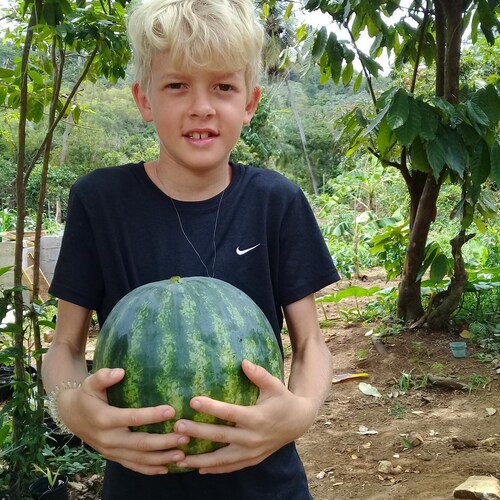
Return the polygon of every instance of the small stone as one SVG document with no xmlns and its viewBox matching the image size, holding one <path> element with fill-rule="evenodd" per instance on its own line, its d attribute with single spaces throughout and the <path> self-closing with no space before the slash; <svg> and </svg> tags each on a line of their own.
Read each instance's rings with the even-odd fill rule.
<svg viewBox="0 0 500 500">
<path fill-rule="evenodd" d="M 470 476 L 467 480 L 456 488 L 454 489 L 453 498 L 462 499 L 477 499 L 500 500 L 500 481 L 494 477 L 490 476 Z"/>
<path fill-rule="evenodd" d="M 424 441 L 422 437 L 418 432 L 413 431 L 409 433 L 407 438 L 408 442 L 412 447 L 416 447 L 421 445 Z"/>
<path fill-rule="evenodd" d="M 391 462 L 387 460 L 381 460 L 379 463 L 378 468 L 378 472 L 385 474 L 389 474 L 393 472 L 393 466 Z"/>
</svg>

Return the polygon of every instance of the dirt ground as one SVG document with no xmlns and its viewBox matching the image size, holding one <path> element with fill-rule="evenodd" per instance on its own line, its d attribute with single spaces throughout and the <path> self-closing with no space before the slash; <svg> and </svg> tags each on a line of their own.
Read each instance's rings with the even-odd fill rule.
<svg viewBox="0 0 500 500">
<path fill-rule="evenodd" d="M 335 320 L 332 325 L 322 329 L 333 357 L 334 375 L 349 373 L 367 373 L 368 377 L 335 383 L 313 426 L 297 443 L 308 477 L 314 500 L 391 500 L 444 500 L 453 498 L 453 490 L 472 475 L 500 477 L 500 371 L 500 362 L 482 363 L 472 356 L 480 350 L 469 344 L 466 358 L 454 358 L 449 347 L 449 341 L 460 340 L 459 332 L 440 332 L 421 330 L 401 333 L 384 339 L 385 354 L 378 353 L 368 332 L 376 325 L 344 323 L 339 317 L 338 309 L 347 305 L 343 301 L 339 304 L 328 304 L 327 316 Z M 424 382 L 429 374 L 472 385 L 476 388 L 455 390 Z M 359 387 L 360 381 L 379 390 L 380 397 L 364 394 Z M 378 284 L 384 288 L 385 284 L 369 278 L 368 287 Z M 324 318 L 324 310 L 317 308 L 320 319 Z"/>
<path fill-rule="evenodd" d="M 379 354 L 367 332 L 375 328 L 376 324 L 347 323 L 340 318 L 339 310 L 354 305 L 343 301 L 339 304 L 328 304 L 324 309 L 318 305 L 318 318 L 324 321 L 325 315 L 334 321 L 321 328 L 333 357 L 334 375 L 365 372 L 369 376 L 332 384 L 331 391 L 313 426 L 296 444 L 305 466 L 312 494 L 315 500 L 452 500 L 454 489 L 472 475 L 500 477 L 500 374 L 500 362 L 482 363 L 472 356 L 480 350 L 469 342 L 467 357 L 459 359 L 452 356 L 449 346 L 451 340 L 462 340 L 457 332 L 436 332 L 423 329 L 405 332 L 385 338 L 383 344 L 387 354 Z M 100 478 L 81 477 L 85 491 L 71 491 L 71 499 L 88 500 L 99 498 Z M 429 374 L 464 383 L 476 382 L 473 389 L 457 390 L 423 383 Z M 380 397 L 363 394 L 359 387 L 360 381 L 380 391 Z M 382 278 L 373 276 L 360 286 L 386 285 Z M 389 461 L 390 470 L 378 471 L 382 461 Z M 289 339 L 284 336 L 285 352 Z"/>
</svg>

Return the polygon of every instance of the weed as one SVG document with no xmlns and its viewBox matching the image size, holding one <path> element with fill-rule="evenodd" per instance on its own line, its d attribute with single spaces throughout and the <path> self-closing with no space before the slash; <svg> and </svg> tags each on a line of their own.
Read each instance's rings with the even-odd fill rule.
<svg viewBox="0 0 500 500">
<path fill-rule="evenodd" d="M 355 357 L 357 361 L 362 361 L 368 358 L 368 349 L 358 349 L 355 353 Z"/>
<path fill-rule="evenodd" d="M 439 375 L 440 375 L 444 374 L 445 370 L 445 366 L 442 363 L 436 362 L 431 365 L 431 371 L 436 374 Z"/>
<path fill-rule="evenodd" d="M 391 404 L 388 409 L 388 414 L 393 417 L 399 419 L 400 419 L 405 417 L 407 413 L 407 409 L 405 405 L 404 404 L 399 402 L 394 402 L 396 403 Z"/>
<path fill-rule="evenodd" d="M 475 373 L 471 373 L 469 377 L 467 387 L 469 394 L 473 391 L 471 390 L 480 389 L 485 389 L 492 381 L 492 379 Z"/>
<path fill-rule="evenodd" d="M 413 370 L 408 371 L 410 372 L 401 372 L 398 382 L 398 387 L 400 391 L 406 393 L 410 389 L 411 385 L 411 375 Z"/>
</svg>

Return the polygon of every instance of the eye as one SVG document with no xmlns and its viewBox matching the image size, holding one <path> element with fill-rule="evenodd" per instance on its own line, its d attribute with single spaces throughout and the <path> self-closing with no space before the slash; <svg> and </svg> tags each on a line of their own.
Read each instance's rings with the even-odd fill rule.
<svg viewBox="0 0 500 500">
<path fill-rule="evenodd" d="M 186 85 L 180 82 L 171 82 L 173 83 L 168 83 L 166 86 L 166 88 L 175 90 L 179 90 L 183 88 Z"/>
<path fill-rule="evenodd" d="M 223 91 L 223 92 L 227 92 L 231 90 L 233 90 L 233 86 L 229 84 L 221 83 L 217 84 L 217 89 Z"/>
</svg>

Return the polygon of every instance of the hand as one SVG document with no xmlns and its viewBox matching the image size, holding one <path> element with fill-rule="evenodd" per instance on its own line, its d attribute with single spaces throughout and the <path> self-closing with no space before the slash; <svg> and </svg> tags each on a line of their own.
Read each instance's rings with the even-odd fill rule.
<svg viewBox="0 0 500 500">
<path fill-rule="evenodd" d="M 124 409 L 111 406 L 107 403 L 106 389 L 120 381 L 125 373 L 123 369 L 110 369 L 104 368 L 85 379 L 79 389 L 61 391 L 58 400 L 58 406 L 64 422 L 73 432 L 108 459 L 117 462 L 126 467 L 140 473 L 151 475 L 168 473 L 166 464 L 183 460 L 185 453 L 175 448 L 189 442 L 189 438 L 175 433 L 163 434 L 154 434 L 143 432 L 132 432 L 129 427 L 150 424 L 164 421 L 174 417 L 176 411 L 169 405 L 137 409 Z"/>
<path fill-rule="evenodd" d="M 176 422 L 174 429 L 177 434 L 210 440 L 216 442 L 229 443 L 227 446 L 210 453 L 186 456 L 183 460 L 176 462 L 179 467 L 198 468 L 200 473 L 223 473 L 232 472 L 259 463 L 286 444 L 293 441 L 304 433 L 313 423 L 317 409 L 305 398 L 297 396 L 290 392 L 279 379 L 275 378 L 263 368 L 244 360 L 242 367 L 247 377 L 260 388 L 260 394 L 255 406 L 242 406 L 230 404 L 199 396 L 192 399 L 189 405 L 196 411 L 211 415 L 227 421 L 234 422 L 235 426 L 207 424 L 182 419 Z"/>
</svg>

